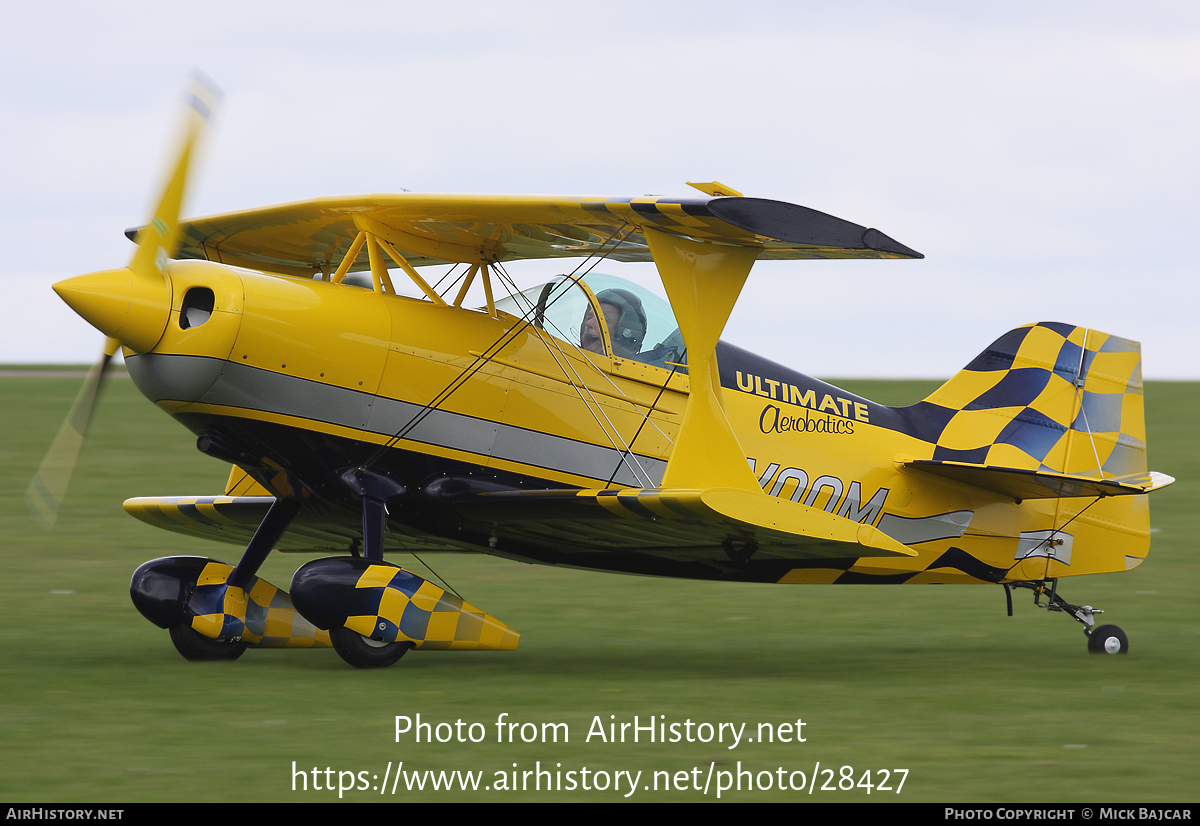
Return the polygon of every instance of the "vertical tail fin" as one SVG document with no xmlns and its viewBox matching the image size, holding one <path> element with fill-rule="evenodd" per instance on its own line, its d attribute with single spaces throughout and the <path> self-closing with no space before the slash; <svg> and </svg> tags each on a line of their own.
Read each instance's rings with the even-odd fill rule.
<svg viewBox="0 0 1200 826">
<path fill-rule="evenodd" d="M 1053 322 L 1042 322 L 1014 329 L 998 339 L 926 400 L 902 411 L 914 435 L 935 445 L 931 461 L 961 463 L 1111 481 L 1145 477 L 1147 472 L 1140 344 L 1086 328 Z"/>
</svg>

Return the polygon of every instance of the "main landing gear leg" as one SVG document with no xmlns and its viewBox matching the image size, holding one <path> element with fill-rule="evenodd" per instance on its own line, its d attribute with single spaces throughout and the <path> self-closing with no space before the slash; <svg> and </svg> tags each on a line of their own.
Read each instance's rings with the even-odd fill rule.
<svg viewBox="0 0 1200 826">
<path fill-rule="evenodd" d="M 384 539 L 388 515 L 387 502 L 405 494 L 406 488 L 384 474 L 366 469 L 355 468 L 343 473 L 342 479 L 360 499 L 362 510 L 363 542 L 363 557 L 368 560 L 382 562 Z M 381 642 L 362 635 L 350 629 L 338 626 L 329 628 L 331 642 L 335 650 L 344 661 L 358 668 L 380 668 L 392 665 L 414 646 L 409 642 Z"/>
<path fill-rule="evenodd" d="M 1096 609 L 1091 606 L 1070 604 L 1057 594 L 1057 579 L 1051 579 L 1036 582 L 1020 581 L 1004 584 L 1008 600 L 1008 614 L 1012 615 L 1011 587 L 1024 588 L 1034 591 L 1034 605 L 1052 611 L 1067 613 L 1077 621 L 1084 625 L 1084 632 L 1088 639 L 1088 649 L 1090 653 L 1115 655 L 1127 653 L 1129 648 L 1128 640 L 1122 629 L 1114 625 L 1105 625 L 1094 627 L 1094 615 L 1102 614 L 1104 610 Z M 1047 597 L 1047 603 L 1043 605 L 1039 600 L 1043 596 Z"/>
<path fill-rule="evenodd" d="M 227 580 L 228 587 L 244 588 L 259 569 L 300 508 L 299 500 L 278 497 L 260 524 L 238 563 Z M 178 652 L 190 661 L 227 660 L 237 659 L 245 651 L 246 643 L 215 640 L 204 636 L 185 623 L 173 626 L 169 630 L 172 641 Z"/>
<path fill-rule="evenodd" d="M 360 499 L 362 510 L 363 540 L 363 555 L 367 560 L 382 561 L 384 537 L 388 513 L 387 508 L 388 501 L 402 497 L 406 492 L 406 488 L 385 474 L 364 468 L 349 468 L 341 473 L 341 481 Z"/>
<path fill-rule="evenodd" d="M 251 540 L 238 563 L 230 575 L 227 584 L 231 587 L 243 588 L 257 572 L 300 508 L 300 503 L 297 499 L 278 498 L 272 505 Z"/>
</svg>

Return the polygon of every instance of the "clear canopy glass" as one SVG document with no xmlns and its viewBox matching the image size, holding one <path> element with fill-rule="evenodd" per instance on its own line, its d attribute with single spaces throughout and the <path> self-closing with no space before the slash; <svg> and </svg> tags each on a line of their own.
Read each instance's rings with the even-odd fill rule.
<svg viewBox="0 0 1200 826">
<path fill-rule="evenodd" d="M 612 275 L 592 273 L 582 278 L 561 276 L 496 302 L 497 309 L 518 317 L 530 319 L 533 324 L 560 339 L 583 349 L 630 359 L 670 370 L 686 363 L 685 346 L 669 303 L 641 285 Z M 605 319 L 608 335 L 607 350 L 597 322 L 597 312 Z"/>
</svg>

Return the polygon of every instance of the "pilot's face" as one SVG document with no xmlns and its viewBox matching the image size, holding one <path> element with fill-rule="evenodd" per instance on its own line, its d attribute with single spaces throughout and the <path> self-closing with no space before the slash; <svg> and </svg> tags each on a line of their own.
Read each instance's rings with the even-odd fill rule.
<svg viewBox="0 0 1200 826">
<path fill-rule="evenodd" d="M 590 305 L 585 314 L 580 336 L 580 345 L 583 350 L 604 354 L 603 338 L 595 315 Z M 613 340 L 613 331 L 615 324 L 619 321 L 620 309 L 613 304 L 601 303 L 600 307 L 608 327 L 610 340 Z"/>
</svg>

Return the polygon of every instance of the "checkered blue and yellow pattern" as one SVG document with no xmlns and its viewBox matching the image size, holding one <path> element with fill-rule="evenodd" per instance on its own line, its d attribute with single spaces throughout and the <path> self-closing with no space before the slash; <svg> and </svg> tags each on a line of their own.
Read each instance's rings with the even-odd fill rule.
<svg viewBox="0 0 1200 826">
<path fill-rule="evenodd" d="M 931 460 L 1082 476 L 1106 481 L 1143 476 L 1147 473 L 1140 344 L 1083 327 L 1043 321 L 1008 331 L 929 398 L 902 411 L 912 435 L 934 445 Z"/>
<path fill-rule="evenodd" d="M 458 597 L 402 568 L 386 564 L 372 564 L 364 570 L 355 585 L 361 605 L 365 602 L 372 612 L 347 616 L 345 627 L 376 640 L 387 642 L 412 641 L 415 648 L 454 650 L 514 650 L 519 642 L 519 633 Z"/>
<path fill-rule="evenodd" d="M 255 647 L 297 648 L 332 647 L 328 632 L 317 629 L 296 611 L 287 593 L 263 579 L 252 577 L 246 588 L 229 587 L 226 583 L 234 567 L 225 563 L 209 561 L 199 575 L 194 593 L 187 606 L 196 614 L 191 621 L 192 628 L 208 638 L 229 640 L 239 639 Z"/>
</svg>

